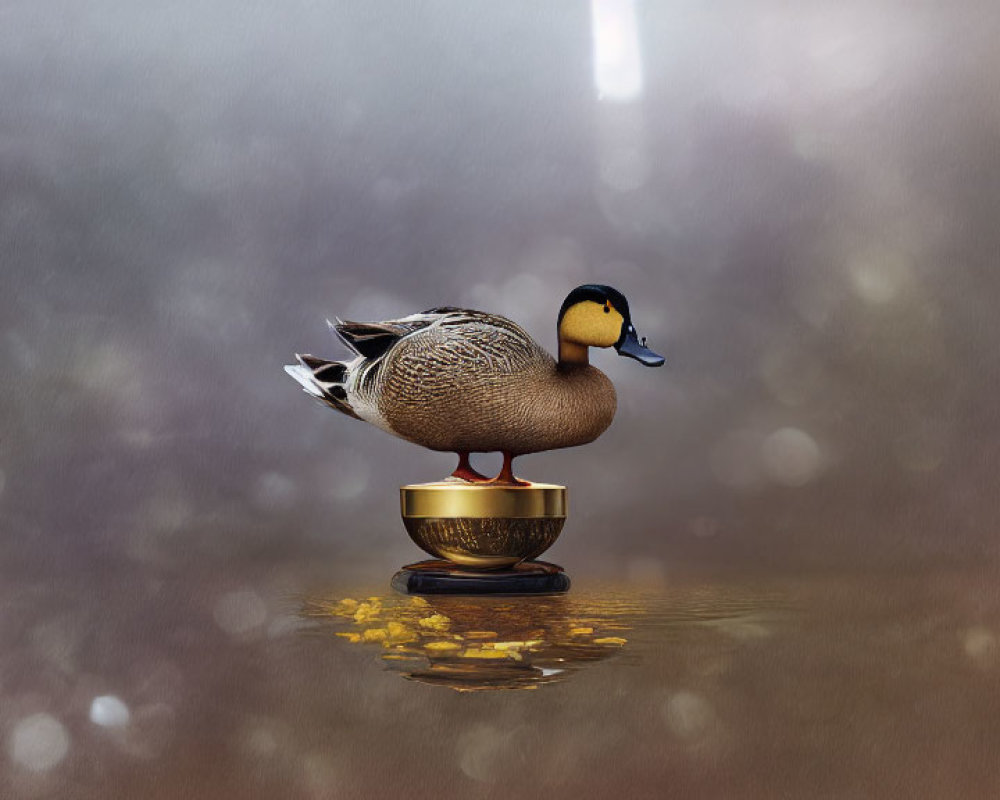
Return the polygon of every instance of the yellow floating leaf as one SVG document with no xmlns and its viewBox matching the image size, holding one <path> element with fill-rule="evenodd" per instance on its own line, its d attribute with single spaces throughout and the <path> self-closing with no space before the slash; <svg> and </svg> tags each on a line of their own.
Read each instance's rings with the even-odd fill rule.
<svg viewBox="0 0 1000 800">
<path fill-rule="evenodd" d="M 591 627 L 575 627 L 570 630 L 570 635 L 581 635 L 592 634 L 595 630 Z"/>
<path fill-rule="evenodd" d="M 616 637 L 603 637 L 601 638 L 597 638 L 593 640 L 593 644 L 604 645 L 623 645 L 627 643 L 626 638 Z"/>
<path fill-rule="evenodd" d="M 354 615 L 355 622 L 362 623 L 377 618 L 381 609 L 380 607 L 369 603 L 360 603 Z"/>
<path fill-rule="evenodd" d="M 390 621 L 387 625 L 388 636 L 393 640 L 398 642 L 403 641 L 414 641 L 417 637 L 416 632 L 408 628 L 404 625 L 398 622 Z"/>
<path fill-rule="evenodd" d="M 507 659 L 509 654 L 505 652 L 489 649 L 469 648 L 462 653 L 462 658 L 487 659 Z"/>
<path fill-rule="evenodd" d="M 384 641 L 387 637 L 387 631 L 382 628 L 372 628 L 364 631 L 362 635 L 363 641 L 370 642 L 379 642 Z"/>
<path fill-rule="evenodd" d="M 420 597 L 415 596 L 410 598 L 410 605 L 412 606 L 424 608 L 429 607 L 429 603 L 425 599 Z"/>
<path fill-rule="evenodd" d="M 337 632 L 336 636 L 344 638 L 353 643 L 358 643 L 361 639 L 361 635 L 357 633 L 351 632 Z"/>
<path fill-rule="evenodd" d="M 420 619 L 419 623 L 422 628 L 438 631 L 446 631 L 450 625 L 451 621 L 448 617 L 440 614 L 432 614 L 434 615 Z"/>
<path fill-rule="evenodd" d="M 357 609 L 358 601 L 351 598 L 342 598 L 337 604 L 337 608 L 352 612 Z"/>
<path fill-rule="evenodd" d="M 432 641 L 424 644 L 425 649 L 437 651 L 446 651 L 457 650 L 461 648 L 461 646 L 453 642 L 447 641 Z"/>
<path fill-rule="evenodd" d="M 497 650 L 517 650 L 527 646 L 525 641 L 511 641 L 509 642 L 497 642 L 493 643 L 493 647 Z"/>
<path fill-rule="evenodd" d="M 465 637 L 471 639 L 481 639 L 496 638 L 498 634 L 492 631 L 469 631 L 465 633 Z"/>
</svg>

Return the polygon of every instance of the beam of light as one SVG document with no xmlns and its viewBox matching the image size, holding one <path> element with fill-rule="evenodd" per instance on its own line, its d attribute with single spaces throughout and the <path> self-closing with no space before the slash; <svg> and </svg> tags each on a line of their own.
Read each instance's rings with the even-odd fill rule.
<svg viewBox="0 0 1000 800">
<path fill-rule="evenodd" d="M 635 0 L 591 0 L 591 10 L 595 85 L 600 99 L 627 102 L 637 99 L 643 92 L 643 76 L 635 4 Z"/>
</svg>

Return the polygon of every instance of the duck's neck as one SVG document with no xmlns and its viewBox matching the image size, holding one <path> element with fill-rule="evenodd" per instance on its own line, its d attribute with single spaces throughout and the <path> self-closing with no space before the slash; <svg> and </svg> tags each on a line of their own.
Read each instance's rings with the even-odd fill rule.
<svg viewBox="0 0 1000 800">
<path fill-rule="evenodd" d="M 589 364 L 589 347 L 560 338 L 559 341 L 559 358 L 558 362 L 560 367 L 585 366 Z"/>
</svg>

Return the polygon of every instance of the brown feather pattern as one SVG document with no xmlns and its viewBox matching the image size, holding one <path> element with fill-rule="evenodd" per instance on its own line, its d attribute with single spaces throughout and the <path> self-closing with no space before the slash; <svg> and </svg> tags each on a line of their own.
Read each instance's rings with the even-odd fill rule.
<svg viewBox="0 0 1000 800">
<path fill-rule="evenodd" d="M 483 452 L 505 451 L 516 455 L 584 444 L 598 437 L 611 423 L 617 406 L 613 385 L 605 375 L 589 365 L 563 368 L 517 324 L 503 317 L 471 310 L 446 308 L 425 312 L 436 317 L 419 323 L 399 321 L 377 323 L 362 330 L 360 323 L 343 323 L 354 327 L 347 334 L 385 334 L 389 328 L 401 334 L 379 358 L 364 362 L 352 386 L 363 405 L 375 408 L 385 427 L 398 436 L 434 450 Z"/>
</svg>

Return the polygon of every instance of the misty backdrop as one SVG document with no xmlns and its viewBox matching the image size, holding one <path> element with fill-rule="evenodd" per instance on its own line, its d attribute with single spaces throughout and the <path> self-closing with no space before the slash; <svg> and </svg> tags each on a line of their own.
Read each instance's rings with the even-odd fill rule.
<svg viewBox="0 0 1000 800">
<path fill-rule="evenodd" d="M 591 357 L 619 389 L 619 413 L 609 432 L 589 447 L 520 458 L 520 475 L 569 485 L 572 517 L 551 556 L 575 571 L 658 577 L 677 567 L 769 569 L 973 562 L 996 558 L 998 440 L 1000 115 L 996 18 L 987 2 L 946 9 L 923 3 L 639 3 L 633 39 L 610 44 L 630 48 L 624 83 L 601 85 L 598 32 L 585 3 L 144 3 L 94 1 L 5 4 L 0 13 L 0 465 L 0 571 L 39 579 L 126 574 L 156 578 L 199 569 L 207 575 L 300 562 L 384 574 L 418 556 L 398 520 L 397 486 L 437 478 L 453 469 L 452 456 L 427 452 L 312 403 L 281 370 L 295 352 L 343 356 L 324 319 L 385 319 L 439 305 L 467 305 L 508 315 L 553 350 L 558 304 L 580 282 L 608 282 L 629 297 L 637 329 L 668 362 L 658 371 L 600 350 Z"/>
</svg>

